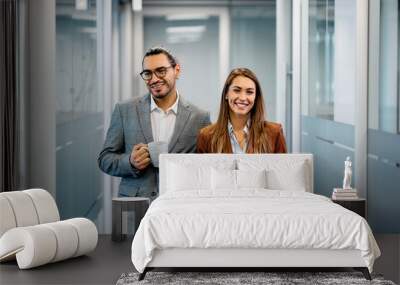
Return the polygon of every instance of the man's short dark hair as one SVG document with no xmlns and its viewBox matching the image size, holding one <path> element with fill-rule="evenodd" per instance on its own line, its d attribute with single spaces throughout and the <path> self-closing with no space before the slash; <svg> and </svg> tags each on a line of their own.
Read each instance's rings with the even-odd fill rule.
<svg viewBox="0 0 400 285">
<path fill-rule="evenodd" d="M 169 63 L 170 61 L 171 66 L 175 67 L 177 65 L 177 61 L 175 57 L 171 54 L 171 52 L 166 49 L 162 47 L 153 47 L 149 49 L 148 49 L 145 54 L 142 61 L 142 65 L 143 67 L 144 60 L 146 57 L 161 54 L 165 54 L 163 55 L 167 56 Z"/>
</svg>

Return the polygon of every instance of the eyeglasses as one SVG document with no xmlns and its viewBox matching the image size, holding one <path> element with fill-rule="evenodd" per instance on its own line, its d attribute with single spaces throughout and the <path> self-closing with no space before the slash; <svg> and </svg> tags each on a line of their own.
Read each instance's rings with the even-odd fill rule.
<svg viewBox="0 0 400 285">
<path fill-rule="evenodd" d="M 170 66 L 156 68 L 154 71 L 148 70 L 143 70 L 140 74 L 140 75 L 143 79 L 144 80 L 148 81 L 152 79 L 153 75 L 153 73 L 159 78 L 163 78 L 166 76 L 168 69 L 169 68 L 174 67 L 170 65 Z"/>
</svg>

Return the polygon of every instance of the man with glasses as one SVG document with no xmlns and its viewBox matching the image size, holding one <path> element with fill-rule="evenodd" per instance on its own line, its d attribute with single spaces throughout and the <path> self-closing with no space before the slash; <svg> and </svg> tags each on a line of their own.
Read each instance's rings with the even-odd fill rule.
<svg viewBox="0 0 400 285">
<path fill-rule="evenodd" d="M 119 189 L 119 196 L 137 196 L 155 198 L 158 193 L 158 155 L 163 147 L 170 153 L 186 153 L 195 152 L 197 135 L 198 131 L 203 127 L 210 124 L 209 113 L 201 110 L 183 99 L 176 89 L 176 81 L 180 74 L 180 66 L 173 55 L 164 48 L 157 47 L 147 50 L 142 62 L 143 70 L 140 74 L 148 88 L 150 94 L 125 102 L 116 104 L 103 148 L 98 157 L 98 163 L 101 170 L 110 175 L 122 177 Z"/>
</svg>

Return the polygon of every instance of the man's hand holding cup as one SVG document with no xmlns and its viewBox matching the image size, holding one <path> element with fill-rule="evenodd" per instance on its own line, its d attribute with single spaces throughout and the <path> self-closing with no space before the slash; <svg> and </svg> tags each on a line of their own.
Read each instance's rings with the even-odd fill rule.
<svg viewBox="0 0 400 285">
<path fill-rule="evenodd" d="M 139 143 L 133 147 L 130 157 L 130 163 L 136 168 L 140 170 L 142 170 L 146 168 L 150 163 L 151 162 L 150 155 L 149 153 L 147 144 Z"/>
</svg>

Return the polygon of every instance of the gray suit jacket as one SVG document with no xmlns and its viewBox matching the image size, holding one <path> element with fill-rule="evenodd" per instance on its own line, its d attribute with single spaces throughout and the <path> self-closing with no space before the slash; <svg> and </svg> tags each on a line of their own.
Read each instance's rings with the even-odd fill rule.
<svg viewBox="0 0 400 285">
<path fill-rule="evenodd" d="M 101 170 L 106 173 L 113 176 L 122 177 L 118 192 L 123 195 L 132 196 L 154 197 L 158 195 L 158 169 L 151 164 L 145 169 L 141 171 L 133 167 L 130 163 L 129 159 L 133 146 L 139 143 L 148 143 L 153 141 L 150 114 L 150 94 L 122 103 L 117 103 L 113 112 L 110 124 L 103 148 L 98 157 L 98 164 Z M 175 126 L 169 146 L 169 153 L 191 153 L 196 151 L 196 143 L 198 131 L 205 126 L 210 125 L 210 117 L 208 112 L 203 111 L 186 101 L 180 95 Z"/>
</svg>

